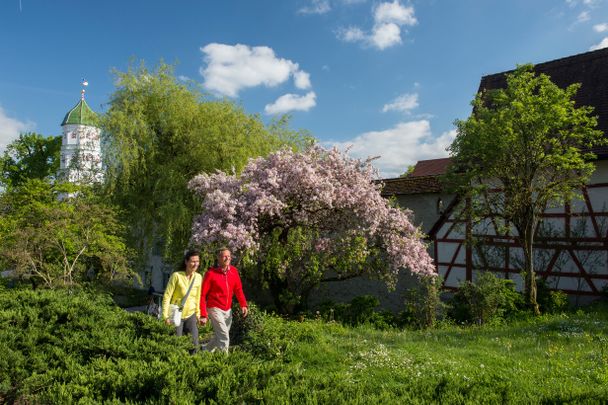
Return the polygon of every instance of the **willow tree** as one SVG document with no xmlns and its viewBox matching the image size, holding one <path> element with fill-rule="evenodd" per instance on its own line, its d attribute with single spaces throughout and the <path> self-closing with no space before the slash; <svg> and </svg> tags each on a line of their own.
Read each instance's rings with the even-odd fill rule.
<svg viewBox="0 0 608 405">
<path fill-rule="evenodd" d="M 289 129 L 285 118 L 266 126 L 258 116 L 245 113 L 241 107 L 227 100 L 212 101 L 199 91 L 195 83 L 183 83 L 176 79 L 171 66 L 163 64 L 151 72 L 142 65 L 124 72 L 116 72 L 116 89 L 110 99 L 108 111 L 103 120 L 108 193 L 114 202 L 123 208 L 131 230 L 131 240 L 143 259 L 153 244 L 162 242 L 166 258 L 179 257 L 188 243 L 193 216 L 201 204 L 187 188 L 188 181 L 200 172 L 210 173 L 216 170 L 240 171 L 249 158 L 264 155 L 286 144 L 297 146 L 305 139 L 300 133 Z"/>
<path fill-rule="evenodd" d="M 507 227 L 512 224 L 518 234 L 518 242 L 522 248 L 524 259 L 523 271 L 525 282 L 525 293 L 527 301 L 535 313 L 540 313 L 536 298 L 536 277 L 533 258 L 534 238 L 543 214 L 548 207 L 561 205 L 577 196 L 577 191 L 587 183 L 594 169 L 593 154 L 589 152 L 590 148 L 605 142 L 601 131 L 596 130 L 597 120 L 592 115 L 592 107 L 575 105 L 574 97 L 581 84 L 573 84 L 563 89 L 554 84 L 546 74 L 534 74 L 532 65 L 523 65 L 506 75 L 506 88 L 483 91 L 478 94 L 472 103 L 473 109 L 472 115 L 465 121 L 457 120 L 457 137 L 449 149 L 453 160 L 450 178 L 458 185 L 461 192 L 470 198 L 472 211 L 480 217 L 502 218 Z"/>
</svg>

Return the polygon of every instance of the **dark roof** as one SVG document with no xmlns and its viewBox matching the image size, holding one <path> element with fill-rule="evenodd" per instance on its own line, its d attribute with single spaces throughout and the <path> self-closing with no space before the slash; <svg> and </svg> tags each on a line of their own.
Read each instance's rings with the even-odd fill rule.
<svg viewBox="0 0 608 405">
<path fill-rule="evenodd" d="M 576 104 L 580 106 L 594 106 L 594 114 L 598 116 L 598 128 L 608 137 L 608 48 L 584 53 L 534 65 L 535 72 L 547 74 L 555 84 L 562 88 L 575 83 L 581 83 L 581 87 L 575 97 Z M 513 71 L 494 74 L 482 77 L 479 89 L 494 89 L 506 87 L 506 81 L 505 74 Z M 601 158 L 608 158 L 608 147 L 600 147 L 592 150 Z"/>
<path fill-rule="evenodd" d="M 451 160 L 450 158 L 439 158 L 441 159 L 422 160 L 417 162 L 412 173 L 409 175 L 412 177 L 429 176 L 445 174 Z"/>
<path fill-rule="evenodd" d="M 436 193 L 441 191 L 441 185 L 438 176 L 420 176 L 416 177 L 412 176 L 380 180 L 384 185 L 381 192 L 382 196 L 387 197 L 399 195 L 430 193 Z"/>
</svg>

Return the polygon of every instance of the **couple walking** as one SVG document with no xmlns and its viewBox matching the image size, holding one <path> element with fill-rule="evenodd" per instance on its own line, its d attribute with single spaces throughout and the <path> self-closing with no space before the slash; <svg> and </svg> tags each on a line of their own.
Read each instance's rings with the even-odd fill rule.
<svg viewBox="0 0 608 405">
<path fill-rule="evenodd" d="M 232 299 L 235 294 L 240 305 L 243 316 L 247 316 L 248 312 L 247 303 L 242 288 L 242 284 L 237 269 L 231 265 L 231 253 L 229 249 L 224 248 L 217 250 L 217 266 L 209 268 L 203 278 L 197 271 L 200 264 L 200 254 L 195 251 L 188 251 L 185 255 L 182 265 L 181 271 L 174 272 L 169 279 L 163 298 L 163 318 L 168 325 L 173 323 L 169 311 L 170 304 L 182 306 L 181 322 L 176 327 L 176 335 L 181 336 L 185 333 L 191 333 L 196 352 L 199 346 L 198 324 L 205 325 L 209 320 L 212 325 L 214 334 L 210 342 L 203 346 L 205 350 L 212 351 L 216 350 L 228 351 L 229 343 L 229 333 L 232 320 Z"/>
</svg>

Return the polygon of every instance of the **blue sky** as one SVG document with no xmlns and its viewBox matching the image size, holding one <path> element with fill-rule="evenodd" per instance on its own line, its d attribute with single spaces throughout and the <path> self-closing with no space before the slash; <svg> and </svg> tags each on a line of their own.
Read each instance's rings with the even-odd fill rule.
<svg viewBox="0 0 608 405">
<path fill-rule="evenodd" d="M 242 105 L 247 112 L 260 114 L 266 122 L 276 114 L 291 113 L 292 127 L 309 130 L 323 145 L 350 146 L 350 154 L 356 157 L 381 156 L 374 161 L 383 178 L 397 176 L 416 161 L 447 156 L 445 149 L 454 136 L 453 120 L 466 118 L 481 76 L 511 69 L 519 63 L 538 63 L 608 46 L 608 0 L 421 0 L 415 1 L 327 0 L 239 0 L 205 1 L 115 0 L 95 1 L 1 0 L 0 5 L 0 149 L 23 131 L 34 131 L 47 135 L 60 135 L 63 116 L 79 99 L 81 78 L 88 80 L 87 101 L 95 111 L 103 112 L 114 87 L 111 69 L 126 70 L 130 59 L 144 60 L 149 67 L 155 67 L 161 59 L 176 64 L 176 75 L 196 81 L 215 97 L 227 97 Z"/>
</svg>

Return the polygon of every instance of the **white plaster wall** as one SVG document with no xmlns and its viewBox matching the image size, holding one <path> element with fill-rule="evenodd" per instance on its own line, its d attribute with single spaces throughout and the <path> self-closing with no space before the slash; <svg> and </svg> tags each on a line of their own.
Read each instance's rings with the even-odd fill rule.
<svg viewBox="0 0 608 405">
<path fill-rule="evenodd" d="M 72 182 L 77 182 L 82 180 L 91 181 L 103 181 L 100 139 L 101 137 L 101 129 L 92 126 L 72 124 L 63 126 L 63 133 L 60 164 L 60 172 L 67 173 L 67 179 Z M 70 167 L 71 163 L 78 156 L 80 168 L 74 168 Z"/>
</svg>

